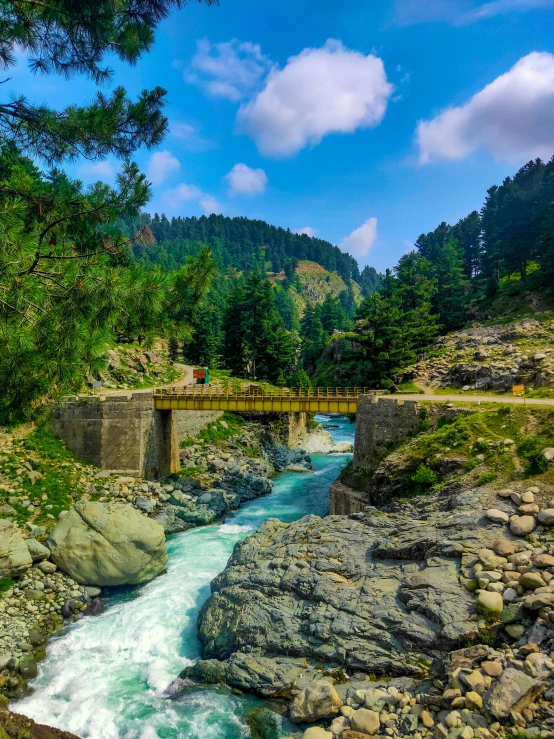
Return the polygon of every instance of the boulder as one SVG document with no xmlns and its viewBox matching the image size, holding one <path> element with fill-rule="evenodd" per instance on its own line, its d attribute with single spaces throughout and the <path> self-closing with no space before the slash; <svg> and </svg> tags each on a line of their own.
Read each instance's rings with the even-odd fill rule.
<svg viewBox="0 0 554 739">
<path fill-rule="evenodd" d="M 487 612 L 498 613 L 502 613 L 503 609 L 503 602 L 502 595 L 499 593 L 482 590 L 478 591 L 477 606 Z"/>
<path fill-rule="evenodd" d="M 50 550 L 34 538 L 29 539 L 25 540 L 26 545 L 34 563 L 39 562 L 46 559 L 50 556 Z"/>
<path fill-rule="evenodd" d="M 138 584 L 150 581 L 164 569 L 168 560 L 163 528 L 156 522 L 143 515 L 130 505 L 115 503 L 106 504 L 81 500 L 57 524 L 51 532 L 47 542 L 53 562 L 80 584 L 102 586 L 112 586 Z"/>
<path fill-rule="evenodd" d="M 554 525 L 554 508 L 549 508 L 543 510 L 539 512 L 537 517 L 540 523 L 544 525 Z"/>
<path fill-rule="evenodd" d="M 0 520 L 0 577 L 5 577 L 21 573 L 32 566 L 32 557 L 20 532 L 12 523 L 5 520 Z"/>
<path fill-rule="evenodd" d="M 342 702 L 332 684 L 319 679 L 318 681 L 311 683 L 300 693 L 295 696 L 290 709 L 290 719 L 294 724 L 307 723 L 311 723 L 321 718 L 330 718 L 337 715 L 342 705 Z"/>
<path fill-rule="evenodd" d="M 360 708 L 352 713 L 351 723 L 352 729 L 361 733 L 371 735 L 377 734 L 379 732 L 380 724 L 379 713 L 365 708 Z"/>
<path fill-rule="evenodd" d="M 322 681 L 317 681 L 309 684 L 301 693 L 296 695 L 291 706 L 290 713 L 290 718 L 293 723 L 310 723 L 323 718 L 328 718 L 336 716 L 343 704 L 332 684 Z"/>
<path fill-rule="evenodd" d="M 519 536 L 523 536 L 530 533 L 534 530 L 536 522 L 533 516 L 527 515 L 522 516 L 513 516 L 510 521 L 510 529 L 513 534 Z M 541 514 L 539 512 L 539 521 L 540 519 Z M 553 524 L 554 522 L 554 516 L 553 518 Z M 554 515 L 554 510 L 552 512 Z"/>
<path fill-rule="evenodd" d="M 330 731 L 326 731 L 326 730 L 320 727 L 310 727 L 302 734 L 302 739 L 333 739 L 333 735 Z"/>
<path fill-rule="evenodd" d="M 489 509 L 485 512 L 488 519 L 496 523 L 508 523 L 509 519 L 509 515 L 501 510 L 492 508 L 494 509 Z"/>
<path fill-rule="evenodd" d="M 543 457 L 546 461 L 550 462 L 554 461 L 554 447 L 549 447 L 551 448 L 545 448 L 542 452 Z"/>
<path fill-rule="evenodd" d="M 484 698 L 485 708 L 498 719 L 507 719 L 511 712 L 520 712 L 524 709 L 540 695 L 544 689 L 545 684 L 521 671 L 513 668 L 508 668 L 502 674 L 498 680 L 491 685 Z"/>
</svg>

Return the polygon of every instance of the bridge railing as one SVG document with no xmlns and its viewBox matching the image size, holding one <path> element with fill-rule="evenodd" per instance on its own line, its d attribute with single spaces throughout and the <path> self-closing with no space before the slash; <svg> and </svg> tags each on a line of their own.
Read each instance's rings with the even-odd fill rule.
<svg viewBox="0 0 554 739">
<path fill-rule="evenodd" d="M 246 398 L 251 397 L 292 398 L 356 398 L 377 391 L 363 387 L 323 387 L 263 388 L 258 386 L 236 389 L 216 387 L 209 385 L 194 385 L 192 386 L 169 386 L 155 389 L 154 394 L 158 397 L 181 397 L 186 396 L 203 398 L 228 397 Z"/>
</svg>

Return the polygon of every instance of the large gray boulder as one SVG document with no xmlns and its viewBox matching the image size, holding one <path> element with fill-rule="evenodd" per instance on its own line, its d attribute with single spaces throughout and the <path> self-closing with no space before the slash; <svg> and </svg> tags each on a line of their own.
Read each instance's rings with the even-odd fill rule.
<svg viewBox="0 0 554 739">
<path fill-rule="evenodd" d="M 2 578 L 20 573 L 32 566 L 32 559 L 28 549 L 20 531 L 10 522 L 4 520 L 0 520 L 0 578 Z"/>
<path fill-rule="evenodd" d="M 168 561 L 164 531 L 160 524 L 146 517 L 130 505 L 113 503 L 109 504 L 86 501 L 80 501 L 60 520 L 50 534 L 47 544 L 51 552 L 51 559 L 64 571 L 81 584 L 104 586 L 112 586 L 138 584 L 150 581 L 164 569 Z"/>
</svg>

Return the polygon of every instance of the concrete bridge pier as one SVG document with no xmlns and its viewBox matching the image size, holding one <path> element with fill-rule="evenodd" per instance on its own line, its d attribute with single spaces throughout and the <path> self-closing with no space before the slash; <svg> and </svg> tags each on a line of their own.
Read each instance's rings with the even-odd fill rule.
<svg viewBox="0 0 554 739">
<path fill-rule="evenodd" d="M 169 410 L 156 410 L 152 393 L 129 393 L 118 395 L 68 398 L 52 409 L 52 430 L 77 457 L 100 468 L 132 476 L 139 476 L 152 480 L 159 479 L 179 470 L 179 449 L 176 418 L 176 412 Z"/>
</svg>

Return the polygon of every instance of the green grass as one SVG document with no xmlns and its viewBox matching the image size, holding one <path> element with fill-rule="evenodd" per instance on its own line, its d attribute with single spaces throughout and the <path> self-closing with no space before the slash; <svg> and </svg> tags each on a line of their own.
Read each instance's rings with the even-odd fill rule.
<svg viewBox="0 0 554 739">
<path fill-rule="evenodd" d="M 216 444 L 219 442 L 225 441 L 231 437 L 241 432 L 243 427 L 247 422 L 239 415 L 229 412 L 225 412 L 221 418 L 211 423 L 197 435 L 196 439 L 188 439 L 181 442 L 181 447 L 184 448 L 191 446 L 199 439 L 211 444 Z M 221 424 L 221 421 L 225 422 L 227 428 Z"/>
<path fill-rule="evenodd" d="M 497 479 L 497 473 L 490 471 L 482 473 L 477 480 L 477 486 L 480 487 L 484 486 L 491 482 Z"/>
<path fill-rule="evenodd" d="M 413 380 L 397 385 L 398 392 L 407 393 L 420 394 L 424 394 L 423 390 L 417 386 Z"/>
<path fill-rule="evenodd" d="M 0 594 L 6 592 L 16 585 L 15 584 L 14 580 L 10 577 L 7 577 L 0 579 Z"/>
<path fill-rule="evenodd" d="M 23 478 L 20 484 L 23 490 L 19 495 L 27 495 L 34 506 L 41 506 L 41 513 L 32 520 L 35 525 L 43 525 L 53 520 L 48 518 L 49 513 L 57 519 L 59 512 L 70 507 L 73 503 L 70 493 L 75 492 L 81 471 L 74 467 L 76 460 L 74 455 L 66 449 L 65 445 L 48 431 L 46 427 L 40 427 L 20 442 L 11 454 L 3 457 L 0 462 L 1 471 L 8 479 Z M 27 471 L 21 464 L 26 457 L 30 459 L 33 470 L 41 473 L 43 477 L 32 485 L 27 476 Z M 32 517 L 28 509 L 19 504 L 12 504 L 16 512 L 14 519 L 22 525 Z M 2 492 L 3 502 L 7 502 L 8 494 Z M 52 509 L 46 510 L 45 505 L 51 505 Z M 41 498 L 46 494 L 46 500 Z M 18 473 L 21 468 L 23 472 Z"/>
</svg>

